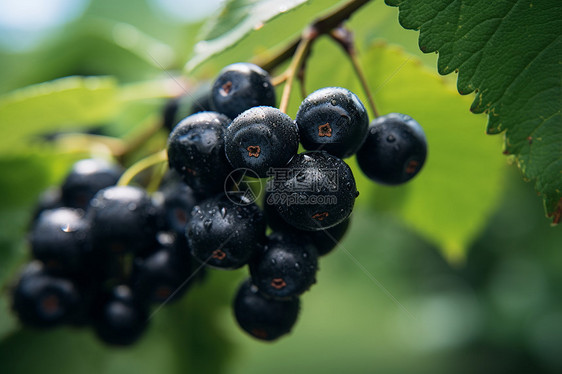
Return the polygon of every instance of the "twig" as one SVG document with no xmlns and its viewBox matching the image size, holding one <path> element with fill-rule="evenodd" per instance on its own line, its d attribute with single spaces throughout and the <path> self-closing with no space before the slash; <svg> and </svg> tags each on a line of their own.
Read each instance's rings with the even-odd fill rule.
<svg viewBox="0 0 562 374">
<path fill-rule="evenodd" d="M 137 175 L 141 172 L 153 166 L 167 161 L 167 150 L 165 149 L 140 160 L 134 164 L 125 171 L 119 180 L 117 184 L 119 186 L 125 186 L 129 184 L 133 179 Z"/>
</svg>

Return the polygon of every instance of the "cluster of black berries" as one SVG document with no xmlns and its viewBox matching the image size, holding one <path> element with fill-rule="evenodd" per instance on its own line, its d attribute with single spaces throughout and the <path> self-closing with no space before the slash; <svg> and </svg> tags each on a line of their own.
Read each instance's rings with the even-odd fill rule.
<svg viewBox="0 0 562 374">
<path fill-rule="evenodd" d="M 356 154 L 361 169 L 370 179 L 387 184 L 399 184 L 411 179 L 421 169 L 426 157 L 426 141 L 422 128 L 407 115 L 393 114 L 377 118 L 370 126 L 366 110 L 356 95 L 344 88 L 330 87 L 315 91 L 303 101 L 294 120 L 277 108 L 274 88 L 267 73 L 255 64 L 239 63 L 224 68 L 210 89 L 191 110 L 191 114 L 172 126 L 180 110 L 180 100 L 174 100 L 164 109 L 164 124 L 172 130 L 168 139 L 167 150 L 170 173 L 153 197 L 139 187 L 115 186 L 122 171 L 100 160 L 85 160 L 76 164 L 61 188 L 46 194 L 40 204 L 31 229 L 31 249 L 36 260 L 29 265 L 14 288 L 14 309 L 24 324 L 46 328 L 66 323 L 77 325 L 91 324 L 101 339 L 110 344 L 127 345 L 139 338 L 147 325 L 150 304 L 167 302 L 178 298 L 200 274 L 202 268 L 235 269 L 248 265 L 251 276 L 240 287 L 234 301 L 234 314 L 241 328 L 258 339 L 273 340 L 289 332 L 297 319 L 300 306 L 299 297 L 315 283 L 319 257 L 331 252 L 347 231 L 358 190 L 351 169 L 342 159 Z M 264 194 L 253 188 L 262 178 L 268 178 Z M 308 151 L 298 153 L 299 143 Z"/>
<path fill-rule="evenodd" d="M 173 129 L 168 140 L 168 164 L 201 199 L 196 204 L 186 226 L 187 247 L 193 256 L 206 266 L 222 269 L 234 269 L 248 265 L 251 277 L 241 285 L 234 301 L 234 314 L 241 328 L 258 339 L 273 340 L 289 332 L 297 318 L 300 303 L 299 297 L 315 283 L 319 257 L 330 252 L 346 232 L 358 192 L 351 169 L 342 159 L 356 154 L 361 168 L 370 179 L 387 184 L 400 184 L 410 179 L 422 168 L 426 155 L 426 140 L 421 127 L 410 117 L 398 113 L 377 118 L 370 127 L 367 112 L 356 95 L 344 88 L 328 87 L 315 91 L 303 101 L 294 120 L 275 107 L 275 92 L 267 72 L 253 64 L 239 63 L 225 67 L 216 79 L 199 112 L 182 119 Z M 266 193 L 257 195 L 251 184 L 262 178 L 267 178 Z M 299 154 L 299 143 L 308 151 Z M 173 110 L 167 109 L 168 118 L 173 118 Z"/>
<path fill-rule="evenodd" d="M 163 183 L 160 191 L 151 197 L 142 188 L 127 186 L 115 186 L 122 172 L 119 167 L 99 159 L 88 159 L 76 162 L 60 188 L 49 190 L 41 197 L 30 230 L 29 238 L 34 261 L 27 265 L 13 289 L 13 308 L 23 324 L 34 327 L 45 328 L 67 325 L 80 326 L 91 325 L 102 341 L 114 345 L 129 345 L 136 341 L 147 328 L 150 305 L 175 300 L 186 291 L 196 278 L 194 273 L 198 265 L 186 249 L 184 230 L 188 215 L 195 203 L 191 190 L 180 181 L 169 178 Z"/>
</svg>

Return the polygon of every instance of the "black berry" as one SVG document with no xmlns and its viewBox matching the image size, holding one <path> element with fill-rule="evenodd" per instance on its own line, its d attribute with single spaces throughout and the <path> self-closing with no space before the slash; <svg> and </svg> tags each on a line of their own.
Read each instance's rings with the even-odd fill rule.
<svg viewBox="0 0 562 374">
<path fill-rule="evenodd" d="M 391 113 L 374 120 L 369 128 L 368 136 L 357 154 L 357 161 L 364 174 L 371 179 L 382 184 L 394 185 L 406 182 L 413 178 L 421 169 L 427 156 L 427 141 L 422 127 L 413 119 L 406 115 L 398 113 Z"/>
<path fill-rule="evenodd" d="M 317 251 L 312 242 L 289 234 L 281 233 L 274 233 L 269 238 L 264 250 L 250 265 L 250 270 L 252 277 L 252 283 L 256 285 L 260 291 L 270 297 L 281 298 L 291 297 L 300 295 L 309 289 L 311 285 L 316 282 L 316 274 L 318 266 L 317 258 L 318 256 Z"/>
<path fill-rule="evenodd" d="M 188 245 L 194 257 L 209 266 L 227 269 L 237 268 L 246 264 L 256 253 L 262 249 L 265 241 L 265 220 L 261 211 L 254 203 L 250 203 L 244 200 L 239 202 L 236 201 L 237 197 L 229 195 L 222 195 L 217 197 L 205 200 L 195 207 L 192 213 L 192 217 L 187 227 L 187 233 Z"/>
<path fill-rule="evenodd" d="M 233 119 L 246 110 L 256 106 L 276 106 L 275 90 L 270 80 L 269 74 L 258 66 L 250 63 L 237 63 L 225 67 L 219 74 L 212 87 L 212 102 L 215 110 Z"/>
<path fill-rule="evenodd" d="M 339 87 L 324 87 L 307 96 L 300 106 L 296 116 L 296 122 L 298 126 L 302 145 L 306 150 L 322 150 L 341 158 L 346 158 L 356 153 L 366 136 L 369 123 L 368 116 L 365 108 L 357 96 L 349 90 Z"/>
<path fill-rule="evenodd" d="M 92 222 L 91 235 L 95 252 L 121 254 L 128 252 L 132 252 L 140 255 L 149 252 L 156 244 L 157 212 L 151 200 L 145 191 L 139 188 L 130 186 L 117 186 L 103 189 L 92 199 L 88 214 Z"/>
<path fill-rule="evenodd" d="M 69 208 L 59 208 L 57 209 L 44 211 L 39 217 L 31 233 L 31 247 L 34 257 L 42 261 L 50 270 L 58 273 L 75 274 L 85 270 L 88 253 L 90 249 L 89 234 L 90 227 L 89 223 L 83 216 L 83 211 Z"/>
<path fill-rule="evenodd" d="M 286 222 L 302 230 L 308 230 L 315 231 L 325 229 L 339 224 L 349 216 L 353 208 L 358 193 L 352 172 L 348 165 L 340 159 L 325 152 L 307 152 L 295 156 L 286 167 L 288 172 L 281 175 L 275 175 L 269 188 L 270 193 L 265 203 L 272 205 Z"/>
<path fill-rule="evenodd" d="M 351 216 L 347 218 L 342 222 L 336 225 L 326 229 L 315 231 L 310 231 L 300 230 L 296 227 L 286 222 L 279 214 L 275 208 L 275 206 L 265 203 L 264 206 L 264 214 L 268 225 L 274 232 L 280 232 L 289 233 L 298 237 L 302 240 L 307 240 L 313 243 L 317 250 L 319 256 L 323 256 L 331 252 L 339 243 L 347 231 L 349 227 Z M 267 201 L 271 192 L 267 191 L 265 195 L 265 201 Z"/>
<path fill-rule="evenodd" d="M 184 235 L 186 226 L 193 208 L 196 204 L 197 199 L 192 189 L 181 181 L 175 181 L 163 187 L 162 192 L 163 204 L 164 228 L 166 230 L 170 230 L 179 235 Z"/>
<path fill-rule="evenodd" d="M 296 297 L 283 300 L 277 300 L 268 298 L 259 292 L 257 287 L 253 286 L 249 280 L 246 280 L 239 289 L 234 301 L 234 312 L 236 320 L 242 329 L 252 336 L 261 340 L 272 341 L 290 332 L 296 321 L 298 316 L 300 305 L 300 300 Z"/>
<path fill-rule="evenodd" d="M 230 120 L 225 116 L 215 112 L 201 112 L 185 118 L 174 129 L 168 138 L 168 157 L 170 167 L 180 174 L 185 182 L 196 192 L 211 195 L 215 194 L 223 190 L 224 182 L 231 169 L 230 165 L 225 155 L 224 138 L 226 127 L 230 124 Z"/>
<path fill-rule="evenodd" d="M 277 109 L 272 107 L 261 106 L 249 109 L 238 116 L 227 129 L 225 138 L 226 146 L 226 155 L 233 168 L 247 168 L 253 170 L 261 178 L 267 177 L 269 168 L 283 167 L 298 151 L 299 140 L 297 127 L 289 116 Z"/>
<path fill-rule="evenodd" d="M 68 279 L 63 278 L 50 275 L 44 269 L 41 264 L 34 262 L 27 266 L 22 275 L 13 292 L 13 308 L 21 321 L 28 326 L 41 327 L 52 327 L 70 322 L 77 311 L 81 301 L 80 293 L 74 283 Z"/>
<path fill-rule="evenodd" d="M 113 289 L 109 295 L 102 296 L 94 313 L 94 328 L 99 338 L 104 342 L 111 345 L 125 346 L 133 343 L 139 339 L 146 328 L 148 321 L 148 311 L 145 305 L 137 299 L 128 286 L 124 285 L 119 285 Z"/>
<path fill-rule="evenodd" d="M 134 292 L 143 298 L 143 299 L 153 303 L 162 303 L 176 300 L 184 294 L 191 284 L 191 264 L 183 261 L 175 252 L 173 247 L 169 248 L 161 248 L 146 258 L 144 259 L 138 259 L 132 275 Z"/>
<path fill-rule="evenodd" d="M 75 163 L 66 178 L 62 186 L 62 199 L 64 206 L 76 208 L 86 209 L 90 201 L 98 191 L 104 188 L 115 185 L 121 175 L 122 171 L 119 167 L 101 159 L 85 159 Z"/>
</svg>

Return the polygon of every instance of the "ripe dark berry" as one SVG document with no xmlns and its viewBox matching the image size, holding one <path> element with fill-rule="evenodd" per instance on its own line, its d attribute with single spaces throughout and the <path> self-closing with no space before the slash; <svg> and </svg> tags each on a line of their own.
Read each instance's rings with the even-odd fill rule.
<svg viewBox="0 0 562 374">
<path fill-rule="evenodd" d="M 201 112 L 185 118 L 174 129 L 168 138 L 168 157 L 170 167 L 180 174 L 185 182 L 197 193 L 212 195 L 222 191 L 225 179 L 232 169 L 225 155 L 224 138 L 226 127 L 230 124 L 230 120 L 225 116 L 215 112 Z"/>
<path fill-rule="evenodd" d="M 307 240 L 314 244 L 317 250 L 319 256 L 323 256 L 331 252 L 338 244 L 346 233 L 348 229 L 351 218 L 349 217 L 339 224 L 323 230 L 311 231 L 300 230 L 287 222 L 280 216 L 275 207 L 266 203 L 264 205 L 264 214 L 269 227 L 276 232 L 288 233 L 296 236 L 304 241 Z M 265 197 L 266 202 L 271 192 L 266 192 Z"/>
<path fill-rule="evenodd" d="M 67 279 L 50 275 L 45 271 L 41 264 L 34 262 L 27 266 L 14 290 L 13 297 L 13 308 L 21 321 L 26 325 L 37 327 L 53 327 L 71 321 L 78 309 L 81 300 L 80 293 L 73 282 Z"/>
<path fill-rule="evenodd" d="M 196 198 L 192 189 L 181 181 L 175 181 L 163 187 L 162 191 L 163 203 L 163 210 L 165 230 L 171 230 L 177 234 L 183 236 L 185 233 L 185 228 L 190 217 L 191 212 L 196 203 Z"/>
<path fill-rule="evenodd" d="M 291 297 L 300 295 L 309 289 L 316 281 L 316 274 L 318 266 L 317 251 L 311 242 L 290 234 L 280 233 L 274 233 L 269 237 L 265 248 L 250 265 L 250 270 L 252 278 L 252 283 L 256 285 L 260 291 L 270 297 L 281 298 Z"/>
<path fill-rule="evenodd" d="M 343 237 L 347 231 L 349 226 L 350 220 L 350 216 L 342 222 L 336 225 L 326 229 L 312 232 L 307 232 L 305 236 L 314 244 L 317 250 L 319 256 L 323 256 L 331 252 L 336 247 Z"/>
<path fill-rule="evenodd" d="M 298 316 L 300 305 L 300 301 L 297 297 L 281 300 L 277 300 L 268 298 L 259 292 L 257 287 L 253 286 L 249 280 L 246 280 L 239 289 L 234 302 L 234 313 L 237 321 L 242 329 L 252 336 L 261 340 L 272 341 L 290 332 L 296 321 Z"/>
<path fill-rule="evenodd" d="M 85 159 L 75 163 L 66 178 L 62 186 L 62 200 L 65 206 L 75 208 L 86 209 L 90 201 L 99 190 L 116 184 L 121 175 L 122 171 L 119 167 L 101 159 Z"/>
<path fill-rule="evenodd" d="M 415 176 L 421 169 L 425 161 L 427 153 L 427 141 L 422 127 L 413 119 L 406 115 L 398 113 L 391 113 L 374 120 L 369 128 L 368 136 L 357 154 L 357 160 L 361 169 L 366 176 L 375 181 L 383 184 L 394 185 L 406 182 Z"/>
<path fill-rule="evenodd" d="M 188 245 L 194 257 L 209 266 L 226 269 L 238 268 L 246 264 L 256 253 L 262 249 L 265 241 L 265 220 L 261 211 L 254 203 L 243 202 L 239 203 L 232 200 L 236 197 L 229 195 L 222 195 L 202 201 L 192 212 L 192 217 L 187 227 L 187 233 Z"/>
<path fill-rule="evenodd" d="M 289 173 L 274 176 L 271 187 L 268 187 L 270 193 L 265 204 L 273 205 L 281 217 L 290 224 L 302 230 L 308 230 L 315 231 L 325 229 L 339 224 L 349 216 L 353 208 L 358 193 L 352 172 L 348 165 L 340 159 L 325 152 L 307 152 L 295 156 L 286 167 Z"/>
<path fill-rule="evenodd" d="M 262 178 L 268 177 L 268 170 L 272 167 L 283 167 L 297 153 L 299 142 L 297 126 L 290 117 L 276 108 L 262 106 L 249 109 L 238 116 L 227 129 L 225 138 L 226 146 L 226 156 L 234 168 L 250 168 Z"/>
<path fill-rule="evenodd" d="M 269 74 L 258 66 L 250 63 L 237 63 L 225 67 L 219 74 L 213 85 L 211 92 L 212 103 L 216 111 L 220 112 L 233 119 L 246 110 L 256 106 L 276 106 L 275 90 L 270 80 Z"/>
<path fill-rule="evenodd" d="M 146 258 L 144 259 L 138 259 L 132 275 L 134 292 L 145 300 L 155 303 L 160 303 L 167 302 L 179 299 L 187 290 L 191 284 L 190 280 L 191 272 L 191 264 L 183 261 L 175 252 L 173 248 L 161 248 Z"/>
<path fill-rule="evenodd" d="M 151 251 L 156 242 L 157 218 L 156 210 L 151 200 L 144 190 L 136 187 L 128 186 L 116 186 L 100 190 L 91 202 L 88 214 L 92 224 L 91 233 L 94 251 L 104 253 L 120 254 L 131 252 L 141 255 Z"/>
<path fill-rule="evenodd" d="M 90 228 L 89 222 L 83 217 L 83 211 L 69 208 L 59 208 L 57 209 L 44 211 L 39 217 L 31 233 L 31 247 L 34 257 L 42 261 L 50 271 L 60 274 L 74 274 L 84 271 L 88 253 L 90 249 L 89 236 L 88 236 Z"/>
<path fill-rule="evenodd" d="M 138 340 L 146 328 L 148 316 L 148 311 L 144 305 L 133 294 L 130 288 L 124 285 L 120 285 L 115 287 L 110 295 L 106 295 L 99 300 L 99 304 L 94 312 L 94 328 L 99 338 L 104 342 L 111 345 L 127 346 Z"/>
<path fill-rule="evenodd" d="M 369 123 L 368 116 L 365 108 L 357 96 L 349 90 L 339 87 L 324 87 L 307 96 L 300 106 L 296 116 L 296 122 L 299 129 L 300 139 L 304 148 L 308 150 L 322 150 L 341 158 L 349 157 L 357 152 L 366 136 Z"/>
</svg>

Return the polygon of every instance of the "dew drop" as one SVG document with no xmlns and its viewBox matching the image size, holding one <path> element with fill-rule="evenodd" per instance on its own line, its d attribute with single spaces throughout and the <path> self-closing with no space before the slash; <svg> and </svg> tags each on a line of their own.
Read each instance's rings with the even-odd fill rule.
<svg viewBox="0 0 562 374">
<path fill-rule="evenodd" d="M 137 207 L 138 206 L 134 203 L 129 203 L 127 207 L 129 209 L 127 210 L 134 211 Z"/>
<path fill-rule="evenodd" d="M 225 218 L 227 211 L 225 207 L 222 207 L 220 211 L 221 213 L 222 218 Z"/>
<path fill-rule="evenodd" d="M 387 142 L 391 143 L 395 141 L 396 140 L 394 136 L 391 134 L 389 135 L 388 135 L 386 139 L 387 141 Z"/>
<path fill-rule="evenodd" d="M 276 265 L 277 263 L 276 259 L 274 258 L 273 257 L 270 261 L 270 262 L 272 265 Z"/>
<path fill-rule="evenodd" d="M 299 262 L 296 262 L 294 266 L 297 271 L 301 271 L 301 266 Z"/>
<path fill-rule="evenodd" d="M 303 252 L 302 256 L 304 257 L 302 258 L 306 258 L 304 259 L 308 258 L 308 253 L 307 252 Z"/>
</svg>

